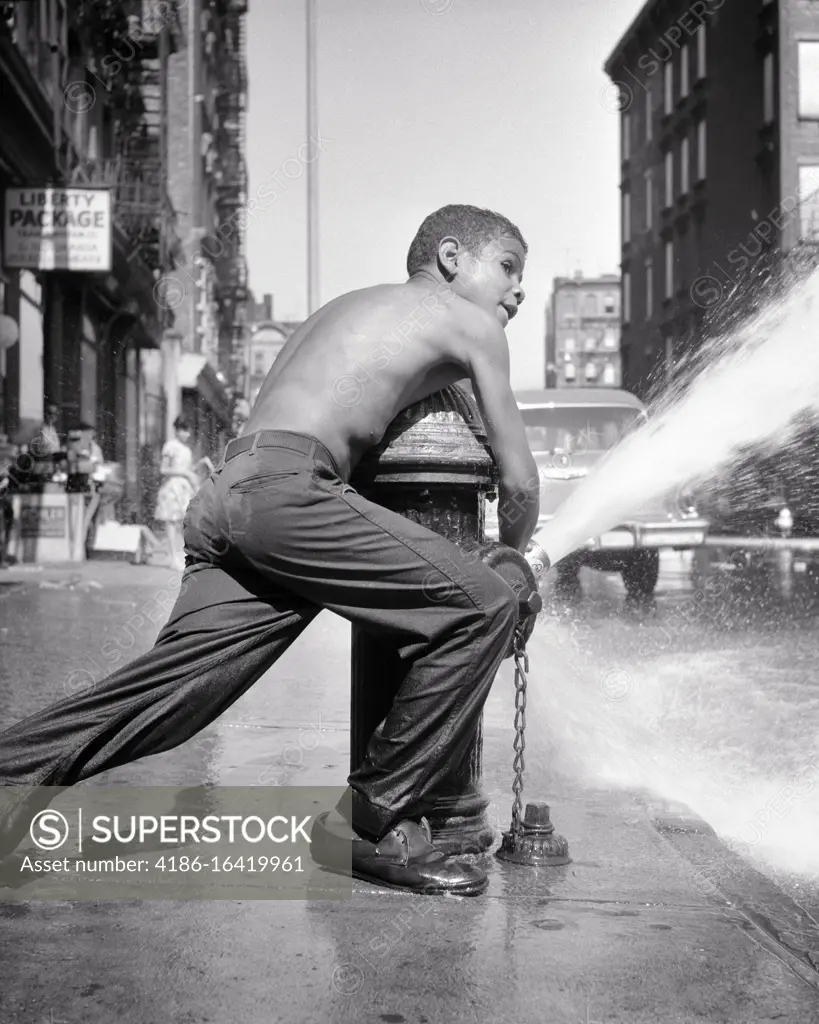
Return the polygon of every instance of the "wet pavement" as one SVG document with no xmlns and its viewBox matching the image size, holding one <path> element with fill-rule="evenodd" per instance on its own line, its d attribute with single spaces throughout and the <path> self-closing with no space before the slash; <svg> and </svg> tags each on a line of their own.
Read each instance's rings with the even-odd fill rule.
<svg viewBox="0 0 819 1024">
<path fill-rule="evenodd" d="M 810 830 L 817 786 L 782 797 L 782 788 L 819 753 L 814 590 L 819 591 L 810 573 L 799 574 L 785 596 L 770 581 L 713 566 L 705 574 L 726 586 L 692 584 L 687 565 L 668 559 L 654 605 L 628 608 L 618 579 L 584 573 L 582 603 L 552 607 L 531 640 L 525 798 L 549 800 L 556 826 L 569 841 L 574 863 L 560 868 L 526 869 L 485 857 L 491 889 L 478 899 L 416 898 L 355 882 L 351 901 L 255 902 L 0 903 L 0 1019 L 4 1022 L 247 1022 L 298 1021 L 379 1022 L 498 1021 L 566 1024 L 819 1021 L 819 905 L 811 869 Z M 215 724 L 183 747 L 103 775 L 94 781 L 136 785 L 343 785 L 347 774 L 349 628 L 324 613 L 280 662 Z M 70 692 L 78 692 L 150 645 L 165 616 L 179 579 L 167 569 L 96 563 L 77 570 L 13 570 L 0 576 L 0 727 Z M 485 714 L 484 783 L 496 832 L 508 826 L 511 804 L 513 677 L 508 661 L 498 677 Z M 781 813 L 763 815 L 774 791 Z M 712 824 L 725 843 L 691 813 L 691 808 Z M 782 858 L 797 845 L 802 862 Z"/>
</svg>

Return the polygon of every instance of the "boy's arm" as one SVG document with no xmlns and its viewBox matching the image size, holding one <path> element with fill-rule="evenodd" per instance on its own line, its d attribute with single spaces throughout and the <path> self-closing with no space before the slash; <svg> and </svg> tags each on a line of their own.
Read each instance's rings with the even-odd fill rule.
<svg viewBox="0 0 819 1024">
<path fill-rule="evenodd" d="M 473 386 L 473 391 L 486 428 L 489 442 L 498 463 L 499 475 L 499 499 L 498 512 L 500 541 L 524 553 L 537 525 L 540 495 L 538 470 L 529 446 L 522 418 L 511 387 L 508 344 L 501 325 L 487 316 L 476 337 L 473 332 L 464 360 Z"/>
</svg>

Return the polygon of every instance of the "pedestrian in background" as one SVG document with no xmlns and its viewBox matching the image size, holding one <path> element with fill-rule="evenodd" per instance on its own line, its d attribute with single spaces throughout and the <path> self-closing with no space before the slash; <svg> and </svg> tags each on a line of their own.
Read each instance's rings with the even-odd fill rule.
<svg viewBox="0 0 819 1024">
<path fill-rule="evenodd" d="M 179 416 L 174 423 L 175 437 L 167 441 L 162 449 L 160 471 L 162 481 L 157 497 L 155 516 L 157 520 L 164 522 L 167 534 L 172 566 L 182 572 L 184 568 L 183 522 L 188 504 L 201 483 L 194 470 L 192 450 L 188 443 L 191 436 L 190 424 Z"/>
<path fill-rule="evenodd" d="M 11 495 L 13 460 L 17 451 L 16 447 L 6 442 L 4 436 L 0 434 L 0 569 L 8 567 L 7 554 L 9 540 L 13 525 L 13 505 Z"/>
<path fill-rule="evenodd" d="M 62 449 L 61 439 L 56 427 L 60 412 L 59 406 L 50 403 L 46 408 L 42 426 L 30 444 L 30 452 L 36 458 L 41 458 L 53 455 Z"/>
</svg>

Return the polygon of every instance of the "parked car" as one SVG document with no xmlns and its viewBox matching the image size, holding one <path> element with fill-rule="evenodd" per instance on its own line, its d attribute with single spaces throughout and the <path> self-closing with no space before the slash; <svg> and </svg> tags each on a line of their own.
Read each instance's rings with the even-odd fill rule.
<svg viewBox="0 0 819 1024">
<path fill-rule="evenodd" d="M 646 420 L 647 410 L 637 397 L 623 390 L 611 388 L 567 388 L 515 392 L 541 481 L 538 530 L 549 521 L 568 496 L 620 439 Z M 628 595 L 633 598 L 644 598 L 654 591 L 659 577 L 659 549 L 687 550 L 703 545 L 708 526 L 689 498 L 672 500 L 663 501 L 615 528 L 589 540 L 584 547 L 560 562 L 557 567 L 558 587 L 575 589 L 579 587 L 578 573 L 581 566 L 621 573 Z M 490 539 L 498 539 L 497 501 L 487 506 L 486 533 Z"/>
</svg>

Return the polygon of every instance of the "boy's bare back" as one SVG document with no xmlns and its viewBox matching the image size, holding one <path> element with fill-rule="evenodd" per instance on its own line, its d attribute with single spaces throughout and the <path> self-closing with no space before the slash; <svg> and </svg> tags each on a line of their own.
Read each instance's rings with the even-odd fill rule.
<svg viewBox="0 0 819 1024">
<path fill-rule="evenodd" d="M 287 341 L 262 386 L 244 433 L 263 429 L 278 429 L 315 437 L 332 453 L 341 475 L 347 480 L 364 452 L 379 442 L 399 411 L 459 380 L 469 377 L 500 471 L 500 515 L 509 501 L 528 503 L 523 515 L 510 509 L 509 522 L 501 531 L 502 539 L 516 547 L 525 546 L 537 520 L 537 471 L 510 384 L 509 351 L 504 329 L 525 297 L 521 283 L 527 248 L 515 226 L 498 215 L 468 207 L 443 208 L 424 222 L 407 256 L 410 279 L 404 284 L 382 285 L 345 294 L 316 311 Z M 469 245 L 459 240 L 453 228 L 469 239 Z"/>
<path fill-rule="evenodd" d="M 480 330 L 481 313 L 449 289 L 423 281 L 411 281 L 405 284 L 382 285 L 345 295 L 328 304 L 298 328 L 280 354 L 260 392 L 246 430 L 281 429 L 314 436 L 328 447 L 343 474 L 349 474 L 365 450 L 378 442 L 396 415 L 406 407 L 470 374 L 463 358 L 463 339 L 470 328 Z"/>
</svg>

